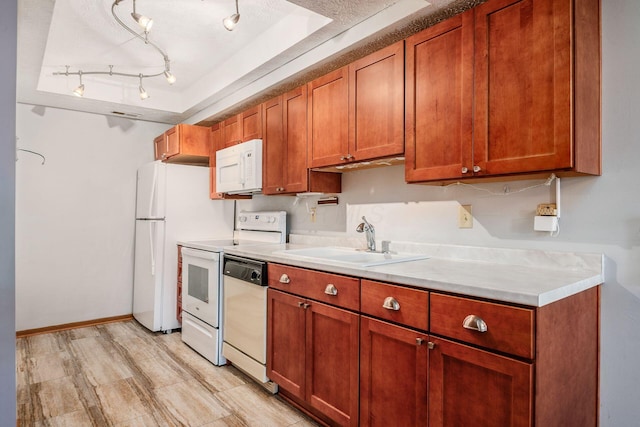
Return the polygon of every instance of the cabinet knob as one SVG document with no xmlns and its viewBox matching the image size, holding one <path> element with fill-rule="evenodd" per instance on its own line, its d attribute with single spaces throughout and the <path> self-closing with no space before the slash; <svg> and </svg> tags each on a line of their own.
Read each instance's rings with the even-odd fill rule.
<svg viewBox="0 0 640 427">
<path fill-rule="evenodd" d="M 416 338 L 416 344 L 417 346 L 421 346 L 424 342 L 424 339 L 420 338 Z"/>
<path fill-rule="evenodd" d="M 473 172 L 476 173 L 480 172 L 482 170 L 480 166 L 476 165 L 474 165 L 473 168 Z"/>
<path fill-rule="evenodd" d="M 337 288 L 332 284 L 328 284 L 325 289 L 324 292 L 325 294 L 333 296 L 337 296 L 338 292 Z"/>
<path fill-rule="evenodd" d="M 288 284 L 290 283 L 290 279 L 288 275 L 285 273 L 283 273 L 280 278 L 279 281 L 279 282 L 284 284 Z"/>
<path fill-rule="evenodd" d="M 298 302 L 298 306 L 301 308 L 306 309 L 310 306 L 310 304 L 302 302 Z"/>
<path fill-rule="evenodd" d="M 433 342 L 429 342 L 428 341 L 427 346 L 429 350 L 433 350 L 435 348 L 436 344 Z"/>
<path fill-rule="evenodd" d="M 463 174 L 467 174 L 469 171 L 467 167 L 462 167 L 461 172 Z"/>
<path fill-rule="evenodd" d="M 463 324 L 463 328 L 472 330 L 477 331 L 483 333 L 487 331 L 488 327 L 484 320 L 478 316 L 474 315 L 469 315 L 464 318 Z"/>
<path fill-rule="evenodd" d="M 382 307 L 389 310 L 398 311 L 400 310 L 400 305 L 397 300 L 396 300 L 392 297 L 386 297 L 383 303 Z"/>
</svg>

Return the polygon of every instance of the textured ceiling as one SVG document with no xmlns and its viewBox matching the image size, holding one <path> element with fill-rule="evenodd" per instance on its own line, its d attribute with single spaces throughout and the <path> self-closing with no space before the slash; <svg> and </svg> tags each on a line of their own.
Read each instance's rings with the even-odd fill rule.
<svg viewBox="0 0 640 427">
<path fill-rule="evenodd" d="M 107 114 L 121 112 L 140 119 L 173 124 L 186 121 L 208 124 L 283 92 L 481 2 L 470 0 L 341 0 L 316 1 L 312 0 L 239 0 L 240 22 L 232 33 L 222 27 L 222 19 L 235 11 L 234 0 L 136 0 L 137 12 L 153 17 L 155 23 L 148 37 L 166 52 L 171 60 L 171 69 L 178 79 L 171 87 L 162 77 L 144 80 L 143 85 L 152 97 L 143 101 L 138 98 L 138 79 L 83 75 L 85 98 L 78 98 L 69 94 L 78 84 L 78 76 L 53 76 L 53 71 L 64 72 L 66 64 L 71 71 L 106 70 L 110 64 L 119 72 L 148 74 L 161 72 L 164 67 L 162 55 L 116 24 L 111 14 L 112 0 L 18 0 L 18 72 L 17 93 L 19 102 Z M 132 0 L 123 0 L 114 9 L 124 23 L 138 30 L 129 15 L 132 10 Z"/>
</svg>

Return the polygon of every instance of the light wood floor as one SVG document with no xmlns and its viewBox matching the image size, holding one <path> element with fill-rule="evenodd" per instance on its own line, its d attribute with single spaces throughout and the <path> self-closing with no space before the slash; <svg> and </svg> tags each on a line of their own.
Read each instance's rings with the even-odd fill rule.
<svg viewBox="0 0 640 427">
<path fill-rule="evenodd" d="M 269 394 L 232 366 L 215 367 L 184 344 L 179 333 L 165 334 L 149 332 L 135 321 L 127 321 L 26 337 L 17 340 L 18 408 L 18 421 L 20 426 L 203 426 L 211 427 L 238 426 L 285 426 L 308 427 L 317 425 L 275 396 Z"/>
</svg>

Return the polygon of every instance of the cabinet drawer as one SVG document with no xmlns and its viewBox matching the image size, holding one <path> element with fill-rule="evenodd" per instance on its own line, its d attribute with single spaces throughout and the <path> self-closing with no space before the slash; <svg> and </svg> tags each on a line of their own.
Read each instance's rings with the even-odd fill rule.
<svg viewBox="0 0 640 427">
<path fill-rule="evenodd" d="M 426 291 L 397 286 L 368 280 L 362 280 L 361 293 L 362 312 L 373 316 L 394 322 L 423 330 L 428 330 L 428 321 L 429 293 Z"/>
<path fill-rule="evenodd" d="M 534 337 L 535 315 L 532 309 L 522 308 L 433 293 L 430 298 L 430 312 L 431 332 L 443 336 L 449 337 L 487 348 L 531 359 L 534 357 Z M 479 322 L 484 322 L 487 331 L 482 332 L 470 328 L 477 327 Z M 468 327 L 462 326 L 469 316 L 476 316 L 475 320 L 470 317 Z"/>
<path fill-rule="evenodd" d="M 355 278 L 276 264 L 268 264 L 268 282 L 270 287 L 292 293 L 301 296 L 352 310 L 360 310 L 360 280 Z"/>
</svg>

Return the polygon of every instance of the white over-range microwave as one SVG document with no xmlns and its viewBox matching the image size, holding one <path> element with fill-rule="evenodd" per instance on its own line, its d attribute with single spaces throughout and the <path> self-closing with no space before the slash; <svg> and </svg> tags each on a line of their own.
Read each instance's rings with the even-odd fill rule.
<svg viewBox="0 0 640 427">
<path fill-rule="evenodd" d="M 262 186 L 262 139 L 254 139 L 229 147 L 216 151 L 216 191 L 221 193 L 236 194 L 251 194 L 261 192 Z"/>
</svg>

